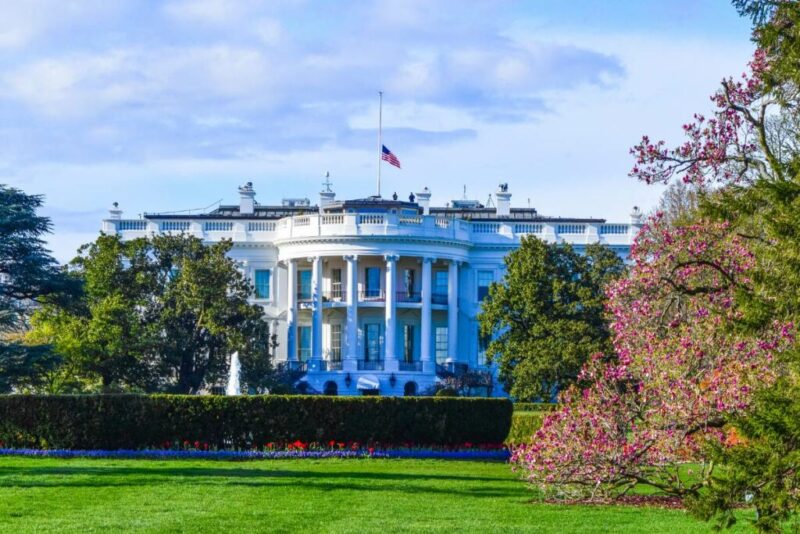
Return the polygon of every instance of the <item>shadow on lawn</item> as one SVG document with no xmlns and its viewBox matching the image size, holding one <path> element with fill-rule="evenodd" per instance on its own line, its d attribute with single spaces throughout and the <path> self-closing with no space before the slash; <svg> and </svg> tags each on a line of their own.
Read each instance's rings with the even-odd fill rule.
<svg viewBox="0 0 800 534">
<path fill-rule="evenodd" d="M 293 487 L 313 488 L 326 491 L 339 490 L 399 491 L 410 493 L 425 493 L 493 497 L 519 497 L 521 486 L 507 483 L 516 482 L 509 478 L 415 473 L 381 472 L 362 472 L 358 471 L 332 472 L 236 468 L 160 467 L 145 468 L 120 466 L 106 467 L 74 466 L 58 467 L 0 467 L 0 486 L 24 488 L 95 487 L 119 487 L 150 486 L 162 484 L 194 484 L 206 486 Z M 438 487 L 424 482 L 450 482 L 459 483 L 454 487 Z"/>
</svg>

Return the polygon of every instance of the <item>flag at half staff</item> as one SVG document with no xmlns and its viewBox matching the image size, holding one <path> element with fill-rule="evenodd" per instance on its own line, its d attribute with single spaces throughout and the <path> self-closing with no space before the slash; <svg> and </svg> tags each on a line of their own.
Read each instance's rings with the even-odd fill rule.
<svg viewBox="0 0 800 534">
<path fill-rule="evenodd" d="M 385 145 L 382 145 L 382 150 L 381 159 L 398 168 L 402 168 L 399 160 Z"/>
</svg>

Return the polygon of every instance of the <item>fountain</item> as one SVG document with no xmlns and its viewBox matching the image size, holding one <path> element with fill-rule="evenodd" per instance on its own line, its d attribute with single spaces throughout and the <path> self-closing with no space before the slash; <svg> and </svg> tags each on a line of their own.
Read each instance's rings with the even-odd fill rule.
<svg viewBox="0 0 800 534">
<path fill-rule="evenodd" d="M 241 365 L 239 359 L 238 351 L 232 354 L 230 360 L 230 365 L 228 382 L 226 390 L 226 395 L 241 395 L 240 386 L 240 375 Z"/>
</svg>

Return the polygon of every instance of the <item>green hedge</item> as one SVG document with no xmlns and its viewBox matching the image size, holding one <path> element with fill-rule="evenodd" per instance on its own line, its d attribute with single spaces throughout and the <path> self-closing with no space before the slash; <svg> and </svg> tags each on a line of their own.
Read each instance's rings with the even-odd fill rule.
<svg viewBox="0 0 800 534">
<path fill-rule="evenodd" d="M 552 411 L 557 407 L 557 403 L 543 403 L 521 402 L 515 402 L 514 405 L 514 412 L 522 412 L 535 411 L 539 412 L 544 411 Z"/>
<path fill-rule="evenodd" d="M 530 441 L 531 436 L 541 427 L 543 420 L 546 414 L 542 411 L 535 412 L 533 411 L 525 412 L 514 412 L 511 423 L 511 427 L 507 437 L 504 443 L 511 444 L 517 444 Z"/>
<path fill-rule="evenodd" d="M 249 448 L 271 442 L 298 440 L 324 442 L 331 440 L 401 444 L 407 442 L 419 445 L 447 445 L 463 443 L 501 443 L 508 434 L 511 423 L 512 403 L 503 399 L 402 397 L 254 396 L 114 395 L 59 395 L 55 396 L 0 395 L 0 440 L 6 447 L 21 447 L 77 449 L 138 449 L 178 441 L 200 441 L 219 448 Z"/>
</svg>

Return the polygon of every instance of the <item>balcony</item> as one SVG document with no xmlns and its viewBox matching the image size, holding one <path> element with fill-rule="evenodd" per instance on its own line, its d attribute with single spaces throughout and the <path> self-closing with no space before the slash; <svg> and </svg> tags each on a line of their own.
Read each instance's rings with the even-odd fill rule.
<svg viewBox="0 0 800 534">
<path fill-rule="evenodd" d="M 598 242 L 613 245 L 630 245 L 641 224 L 607 223 L 601 220 L 581 221 L 541 221 L 512 219 L 507 221 L 489 221 L 453 219 L 434 215 L 403 215 L 391 213 L 345 213 L 341 214 L 312 214 L 266 220 L 210 220 L 206 217 L 200 218 L 167 216 L 159 214 L 146 214 L 144 219 L 105 219 L 102 230 L 108 233 L 121 233 L 127 238 L 140 237 L 149 233 L 187 233 L 209 241 L 232 240 L 250 242 L 290 240 L 295 238 L 357 236 L 423 236 L 430 239 L 446 239 L 465 242 L 494 243 L 518 243 L 523 236 L 535 235 L 548 242 L 566 241 L 581 244 Z"/>
<path fill-rule="evenodd" d="M 421 303 L 421 293 L 412 291 L 401 291 L 396 293 L 396 301 L 399 303 Z"/>
<path fill-rule="evenodd" d="M 364 302 L 381 302 L 385 300 L 385 296 L 383 290 L 372 289 L 368 289 L 359 291 L 359 301 Z"/>
<path fill-rule="evenodd" d="M 384 371 L 384 361 L 375 361 L 357 360 L 357 370 L 362 371 Z"/>
<path fill-rule="evenodd" d="M 328 290 L 322 292 L 322 296 L 323 302 L 341 302 L 345 300 L 345 294 L 341 287 Z"/>
<path fill-rule="evenodd" d="M 421 361 L 413 361 L 409 362 L 403 361 L 399 361 L 399 371 L 412 372 L 422 372 L 423 369 Z"/>
</svg>

